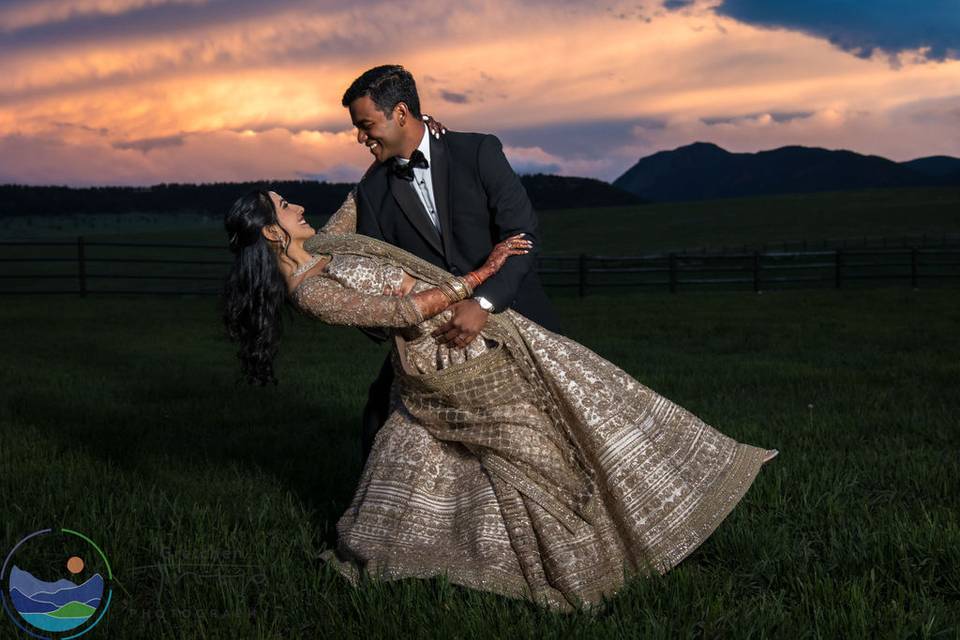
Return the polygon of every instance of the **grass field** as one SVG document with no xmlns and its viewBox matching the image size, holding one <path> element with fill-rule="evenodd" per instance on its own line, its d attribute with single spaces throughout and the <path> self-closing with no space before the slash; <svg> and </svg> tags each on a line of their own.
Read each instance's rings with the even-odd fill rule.
<svg viewBox="0 0 960 640">
<path fill-rule="evenodd" d="M 849 238 L 927 233 L 933 240 L 943 234 L 960 234 L 960 188 L 903 188 L 765 196 L 594 209 L 572 209 L 539 212 L 545 255 L 596 253 L 611 255 L 634 255 L 639 252 L 703 247 L 716 249 L 754 243 Z M 74 238 L 80 234 L 90 239 L 180 242 L 226 244 L 220 216 L 132 213 L 127 215 L 23 217 L 0 217 L 0 234 L 12 239 Z M 307 211 L 307 219 L 319 227 L 331 212 Z M 231 205 L 225 201 L 224 211 Z"/>
<path fill-rule="evenodd" d="M 540 211 L 542 256 L 630 255 L 674 249 L 720 248 L 808 240 L 813 250 L 825 239 L 889 237 L 894 244 L 903 236 L 928 236 L 934 245 L 945 236 L 960 237 L 960 188 L 908 188 L 745 198 L 585 210 Z M 226 264 L 172 264 L 97 261 L 108 259 L 191 260 L 222 262 L 230 260 L 221 223 L 211 218 L 133 214 L 127 220 L 115 215 L 74 220 L 36 218 L 28 228 L 25 220 L 0 218 L 0 233 L 7 237 L 66 241 L 64 246 L 0 246 L 0 277 L 0 290 L 74 290 L 78 289 L 76 236 L 83 234 L 87 241 L 209 244 L 225 247 L 222 251 L 177 248 L 86 246 L 88 290 L 126 290 L 147 291 L 216 289 L 225 272 Z M 910 274 L 909 255 L 883 259 L 900 265 L 856 270 L 866 274 L 895 276 L 894 283 Z M 922 258 L 927 263 L 919 273 L 955 273 L 953 266 L 942 267 L 941 262 L 957 263 L 953 256 Z M 577 275 L 562 274 L 543 277 L 546 284 L 572 283 Z M 591 282 L 625 282 L 622 276 L 593 276 Z M 34 257 L 53 258 L 60 261 L 23 263 L 8 260 Z M 817 270 L 806 272 L 777 272 L 778 276 L 824 275 Z M 727 278 L 731 274 L 718 271 L 692 277 Z M 310 211 L 308 216 L 318 227 L 326 217 Z M 940 279 L 923 280 L 922 287 L 939 286 Z M 681 286 L 681 292 L 702 287 Z M 666 275 L 651 276 L 665 283 Z M 148 276 L 137 280 L 128 276 Z"/>
<path fill-rule="evenodd" d="M 353 588 L 315 562 L 319 551 L 335 542 L 335 522 L 346 506 L 360 471 L 358 431 L 363 395 L 384 354 L 356 330 L 326 327 L 301 318 L 289 325 L 279 362 L 280 386 L 261 389 L 235 385 L 236 362 L 220 331 L 215 301 L 208 298 L 5 296 L 0 321 L 5 339 L 0 361 L 0 548 L 9 549 L 25 532 L 60 525 L 84 532 L 103 545 L 117 580 L 115 604 L 90 638 L 506 637 L 677 638 L 957 638 L 960 634 L 960 393 L 960 298 L 953 289 L 912 291 L 906 288 L 847 291 L 609 295 L 555 297 L 568 333 L 659 392 L 741 441 L 782 451 L 716 533 L 678 567 L 662 577 L 632 581 L 598 617 L 550 615 L 522 602 L 460 588 L 439 578 Z M 0 637 L 28 638 L 0 619 Z"/>
</svg>

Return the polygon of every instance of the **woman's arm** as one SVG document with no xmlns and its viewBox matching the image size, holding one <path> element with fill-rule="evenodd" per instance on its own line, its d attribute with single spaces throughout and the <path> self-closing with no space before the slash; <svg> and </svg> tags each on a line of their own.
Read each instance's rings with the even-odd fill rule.
<svg viewBox="0 0 960 640">
<path fill-rule="evenodd" d="M 364 294 L 345 287 L 337 281 L 322 276 L 305 279 L 293 292 L 294 299 L 305 312 L 329 324 L 368 327 L 378 326 L 391 327 L 403 327 L 417 324 L 440 313 L 452 304 L 469 296 L 475 288 L 498 271 L 509 256 L 526 253 L 531 243 L 521 238 L 520 234 L 498 243 L 483 266 L 461 278 L 453 277 L 438 286 L 416 293 L 410 293 L 414 280 L 405 273 L 402 296 Z"/>
<path fill-rule="evenodd" d="M 369 295 L 350 289 L 333 279 L 321 275 L 305 279 L 294 291 L 292 296 L 298 307 L 306 313 L 328 324 L 365 327 L 403 327 L 417 324 L 423 320 L 411 296 Z"/>
<path fill-rule="evenodd" d="M 356 219 L 357 213 L 355 196 L 356 188 L 354 187 L 347 196 L 343 203 L 339 208 L 318 231 L 318 233 L 324 233 L 333 235 L 347 233 L 354 233 L 356 230 Z"/>
</svg>

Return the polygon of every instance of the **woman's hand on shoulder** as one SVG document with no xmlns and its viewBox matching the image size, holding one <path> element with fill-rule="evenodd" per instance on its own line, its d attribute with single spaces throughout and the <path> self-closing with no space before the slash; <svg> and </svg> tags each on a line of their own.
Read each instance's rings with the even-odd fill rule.
<svg viewBox="0 0 960 640">
<path fill-rule="evenodd" d="M 526 233 L 521 233 L 508 237 L 495 245 L 483 267 L 491 270 L 494 273 L 498 272 L 509 256 L 527 254 L 533 245 L 532 241 L 522 238 Z"/>
<path fill-rule="evenodd" d="M 439 140 L 442 135 L 447 133 L 447 131 L 443 124 L 429 115 L 425 114 L 421 117 L 433 136 Z"/>
</svg>

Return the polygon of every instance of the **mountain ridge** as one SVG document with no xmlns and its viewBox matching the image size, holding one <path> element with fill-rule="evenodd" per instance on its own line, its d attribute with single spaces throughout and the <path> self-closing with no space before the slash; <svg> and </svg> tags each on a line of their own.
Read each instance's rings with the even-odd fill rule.
<svg viewBox="0 0 960 640">
<path fill-rule="evenodd" d="M 928 156 L 900 163 L 877 155 L 862 154 L 851 150 L 791 145 L 753 152 L 731 152 L 711 142 L 697 141 L 671 150 L 662 150 L 641 158 L 611 184 L 646 200 L 662 202 L 868 188 L 960 185 L 960 159 L 949 156 Z"/>
</svg>

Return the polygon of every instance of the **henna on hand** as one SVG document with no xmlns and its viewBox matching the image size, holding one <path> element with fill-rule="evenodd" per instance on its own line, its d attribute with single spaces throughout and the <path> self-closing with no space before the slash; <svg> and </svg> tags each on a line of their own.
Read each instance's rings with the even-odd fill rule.
<svg viewBox="0 0 960 640">
<path fill-rule="evenodd" d="M 459 309 L 450 322 L 446 323 L 444 333 L 451 333 L 447 340 L 461 339 L 457 346 L 465 346 L 476 337 L 485 324 L 488 312 L 484 311 L 475 300 L 457 300 L 450 297 L 456 293 L 447 283 L 448 294 L 439 286 L 414 294 L 408 294 L 411 300 L 422 318 L 427 320 L 450 306 L 470 302 L 472 306 L 469 310 Z M 467 274 L 464 278 L 470 292 L 499 270 L 509 256 L 528 253 L 533 242 L 522 238 L 525 233 L 519 233 L 496 244 L 484 265 L 478 269 Z M 438 336 L 439 329 L 433 335 Z"/>
<path fill-rule="evenodd" d="M 409 296 L 423 319 L 431 318 L 446 309 L 451 303 L 450 299 L 440 288 L 434 287 Z"/>
<path fill-rule="evenodd" d="M 486 262 L 478 270 L 485 280 L 500 270 L 508 257 L 512 255 L 519 255 L 529 253 L 530 249 L 533 245 L 532 241 L 522 238 L 526 233 L 521 233 L 507 238 L 496 244 L 488 257 Z"/>
</svg>

